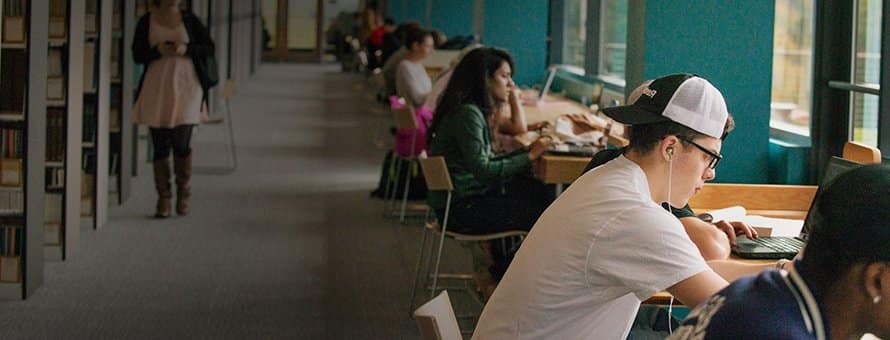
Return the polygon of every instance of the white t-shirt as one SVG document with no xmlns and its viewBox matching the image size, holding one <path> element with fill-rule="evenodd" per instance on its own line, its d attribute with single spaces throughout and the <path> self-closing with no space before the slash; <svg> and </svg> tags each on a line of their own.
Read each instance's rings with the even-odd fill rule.
<svg viewBox="0 0 890 340">
<path fill-rule="evenodd" d="M 480 317 L 473 339 L 625 339 L 641 302 L 652 295 L 694 275 L 710 269 L 678 220 L 652 200 L 645 174 L 637 164 L 622 156 L 583 175 L 562 194 L 541 216 L 522 245 Z"/>
<path fill-rule="evenodd" d="M 423 64 L 405 59 L 398 65 L 396 73 L 396 93 L 410 102 L 413 107 L 418 108 L 423 105 L 426 98 L 432 87 L 432 83 L 427 73 Z"/>
</svg>

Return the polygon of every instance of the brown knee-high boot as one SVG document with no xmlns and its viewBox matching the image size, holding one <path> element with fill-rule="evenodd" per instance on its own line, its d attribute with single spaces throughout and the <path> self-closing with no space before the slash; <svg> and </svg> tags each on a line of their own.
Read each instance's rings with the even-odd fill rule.
<svg viewBox="0 0 890 340">
<path fill-rule="evenodd" d="M 155 184 L 158 195 L 155 217 L 162 218 L 169 217 L 171 212 L 171 197 L 172 197 L 170 180 L 171 176 L 170 164 L 169 159 L 154 160 L 154 176 Z"/>
<path fill-rule="evenodd" d="M 178 157 L 174 156 L 174 166 L 175 180 L 177 187 L 177 194 L 176 211 L 178 215 L 187 215 L 189 212 L 190 184 L 190 179 L 192 172 L 191 154 L 185 157 Z"/>
</svg>

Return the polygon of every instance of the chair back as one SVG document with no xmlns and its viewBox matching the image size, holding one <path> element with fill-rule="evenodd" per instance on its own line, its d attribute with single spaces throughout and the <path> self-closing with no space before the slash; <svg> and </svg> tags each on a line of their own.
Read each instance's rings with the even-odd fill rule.
<svg viewBox="0 0 890 340">
<path fill-rule="evenodd" d="M 413 107 L 409 104 L 405 104 L 400 107 L 392 109 L 393 111 L 394 118 L 397 128 L 402 129 L 416 129 L 418 126 L 418 124 Z M 403 98 L 399 98 L 399 102 L 401 103 L 405 102 Z"/>
<path fill-rule="evenodd" d="M 414 313 L 414 317 L 418 325 L 423 340 L 462 340 L 463 338 L 454 312 L 447 291 L 442 291 L 438 296 L 418 308 Z"/>
<path fill-rule="evenodd" d="M 453 186 L 448 169 L 443 156 L 434 156 L 432 157 L 422 157 L 419 159 L 427 187 L 428 190 L 435 191 L 453 191 Z"/>
<path fill-rule="evenodd" d="M 843 150 L 843 157 L 844 159 L 864 164 L 881 163 L 881 152 L 879 149 L 857 142 L 849 141 L 845 143 Z"/>
<path fill-rule="evenodd" d="M 229 79 L 225 81 L 222 94 L 224 99 L 228 101 L 229 100 L 233 97 L 235 89 L 235 82 L 233 79 Z"/>
</svg>

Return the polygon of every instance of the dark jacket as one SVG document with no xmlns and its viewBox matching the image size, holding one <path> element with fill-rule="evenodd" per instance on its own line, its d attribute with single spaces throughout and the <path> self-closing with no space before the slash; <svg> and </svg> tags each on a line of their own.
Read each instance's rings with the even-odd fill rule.
<svg viewBox="0 0 890 340">
<path fill-rule="evenodd" d="M 212 79 L 216 79 L 217 75 L 211 75 L 210 72 L 214 72 L 207 63 L 208 57 L 214 55 L 215 47 L 207 29 L 191 11 L 182 11 L 182 19 L 190 41 L 188 45 L 186 54 L 191 58 L 203 91 L 202 101 L 207 103 L 209 89 L 213 86 Z M 146 13 L 139 20 L 137 24 L 132 49 L 134 60 L 137 64 L 142 64 L 146 67 L 162 56 L 156 46 L 151 46 L 149 42 L 150 13 Z M 137 90 L 136 98 L 138 98 L 144 79 L 144 71 Z"/>
</svg>

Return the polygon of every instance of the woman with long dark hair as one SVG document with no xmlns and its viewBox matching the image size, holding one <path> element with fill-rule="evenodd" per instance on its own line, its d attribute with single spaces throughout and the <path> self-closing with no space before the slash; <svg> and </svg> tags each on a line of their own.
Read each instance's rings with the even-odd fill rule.
<svg viewBox="0 0 890 340">
<path fill-rule="evenodd" d="M 534 142 L 528 148 L 505 154 L 495 154 L 492 149 L 492 135 L 497 123 L 496 108 L 505 103 L 518 101 L 518 90 L 512 80 L 513 58 L 505 51 L 494 48 L 479 48 L 467 54 L 455 68 L 448 84 L 439 101 L 428 136 L 431 155 L 444 156 L 454 187 L 453 199 L 449 219 L 449 229 L 464 233 L 480 234 L 509 230 L 530 230 L 539 216 L 554 198 L 554 191 L 531 176 L 531 166 L 552 143 L 546 136 Z M 446 195 L 442 192 L 429 192 L 428 201 L 440 219 L 444 218 Z M 490 271 L 496 280 L 505 272 L 510 256 L 495 257 L 496 262 Z"/>
<path fill-rule="evenodd" d="M 171 215 L 171 175 L 169 159 L 172 150 L 177 189 L 176 213 L 185 216 L 189 211 L 191 164 L 191 151 L 190 143 L 193 127 L 206 118 L 208 89 L 213 85 L 207 59 L 214 54 L 214 45 L 206 28 L 194 14 L 180 9 L 180 0 L 154 0 L 151 10 L 141 18 L 137 24 L 132 48 L 135 62 L 146 66 L 142 77 L 133 110 L 135 123 L 148 125 L 153 146 L 154 176 L 158 198 L 155 214 L 160 219 Z"/>
</svg>

